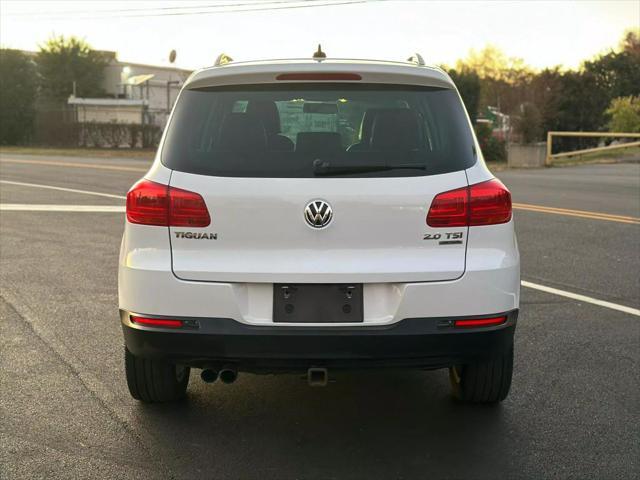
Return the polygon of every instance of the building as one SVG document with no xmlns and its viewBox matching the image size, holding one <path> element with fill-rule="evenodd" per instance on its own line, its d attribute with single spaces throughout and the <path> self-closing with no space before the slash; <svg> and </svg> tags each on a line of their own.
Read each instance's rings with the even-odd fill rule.
<svg viewBox="0 0 640 480">
<path fill-rule="evenodd" d="M 116 52 L 100 51 L 109 61 L 104 70 L 102 86 L 106 96 L 99 98 L 79 98 L 71 94 L 67 102 L 76 112 L 75 117 L 78 122 L 146 124 L 164 127 L 170 111 L 184 82 L 191 73 L 191 70 L 180 69 L 172 66 L 160 66 L 118 61 Z M 35 52 L 24 52 L 34 56 Z"/>
<path fill-rule="evenodd" d="M 156 143 L 166 123 L 170 111 L 184 82 L 192 72 L 169 65 L 160 66 L 118 61 L 116 52 L 106 51 L 98 51 L 107 61 L 101 86 L 104 94 L 97 98 L 79 98 L 74 95 L 75 85 L 69 85 L 69 95 L 66 108 L 42 98 L 37 99 L 35 109 L 34 132 L 31 141 L 35 144 L 68 146 L 72 145 L 95 146 L 150 146 Z M 28 57 L 37 62 L 37 53 L 32 51 L 21 51 Z"/>
<path fill-rule="evenodd" d="M 128 106 L 136 105 L 133 101 L 143 102 L 139 105 L 143 110 L 146 117 L 141 116 L 142 121 L 162 126 L 166 123 L 167 117 L 184 82 L 192 71 L 168 66 L 158 66 L 119 61 L 115 52 L 103 52 L 110 60 L 104 72 L 103 88 L 109 97 L 122 100 L 131 100 Z M 120 102 L 120 106 L 126 105 Z"/>
</svg>

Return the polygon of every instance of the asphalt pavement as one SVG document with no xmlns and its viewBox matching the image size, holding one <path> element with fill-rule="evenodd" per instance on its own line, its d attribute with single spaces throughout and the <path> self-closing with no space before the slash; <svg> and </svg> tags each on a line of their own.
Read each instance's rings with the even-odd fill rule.
<svg viewBox="0 0 640 480">
<path fill-rule="evenodd" d="M 465 406 L 450 400 L 447 372 L 398 371 L 339 373 L 327 388 L 309 388 L 298 375 L 264 376 L 242 374 L 234 385 L 204 384 L 193 371 L 187 400 L 176 405 L 142 405 L 129 397 L 123 373 L 123 345 L 117 310 L 117 258 L 124 220 L 121 212 L 0 211 L 0 479 L 44 478 L 307 479 L 428 479 L 565 478 L 630 479 L 640 478 L 640 315 L 557 294 L 523 287 L 516 341 L 515 373 L 510 397 L 498 407 Z M 640 224 L 615 218 L 640 218 L 640 164 L 610 164 L 536 170 L 511 170 L 498 173 L 521 207 L 515 211 L 523 280 L 564 292 L 633 309 L 640 308 Z M 125 192 L 150 164 L 142 160 L 30 156 L 2 154 L 0 158 L 0 205 L 90 205 L 123 206 Z M 591 212 L 579 217 L 567 211 Z M 549 214 L 546 208 L 567 210 Z"/>
</svg>

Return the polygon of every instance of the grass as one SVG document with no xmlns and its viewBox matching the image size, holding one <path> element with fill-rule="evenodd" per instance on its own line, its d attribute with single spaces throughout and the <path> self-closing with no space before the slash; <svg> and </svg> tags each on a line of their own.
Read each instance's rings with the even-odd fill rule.
<svg viewBox="0 0 640 480">
<path fill-rule="evenodd" d="M 125 158 L 148 159 L 153 159 L 157 149 L 123 149 L 95 148 L 65 148 L 43 147 L 28 147 L 6 146 L 0 146 L 0 153 L 1 155 L 10 154 L 47 155 L 51 156 L 55 155 L 62 156 L 90 157 L 107 158 Z"/>
<path fill-rule="evenodd" d="M 633 147 L 619 150 L 612 150 L 601 152 L 597 152 L 572 156 L 553 160 L 553 166 L 568 166 L 584 164 L 611 163 L 630 161 L 636 161 L 640 160 L 640 147 Z"/>
</svg>

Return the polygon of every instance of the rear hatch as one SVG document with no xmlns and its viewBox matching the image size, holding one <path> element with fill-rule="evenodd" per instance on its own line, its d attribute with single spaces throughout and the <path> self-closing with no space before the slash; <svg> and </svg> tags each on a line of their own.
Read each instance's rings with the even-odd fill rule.
<svg viewBox="0 0 640 480">
<path fill-rule="evenodd" d="M 162 162 L 173 170 L 170 185 L 202 195 L 212 222 L 206 227 L 170 227 L 173 269 L 176 276 L 186 280 L 230 282 L 317 283 L 439 281 L 456 279 L 464 273 L 467 227 L 431 228 L 425 222 L 432 199 L 439 193 L 467 186 L 465 170 L 475 162 L 471 133 L 456 91 L 432 87 L 306 83 L 298 84 L 211 88 L 184 91 L 173 114 L 162 155 Z"/>
</svg>

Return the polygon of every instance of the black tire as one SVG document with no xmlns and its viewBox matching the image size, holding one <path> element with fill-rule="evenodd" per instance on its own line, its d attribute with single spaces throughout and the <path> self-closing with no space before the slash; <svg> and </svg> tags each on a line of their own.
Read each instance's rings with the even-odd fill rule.
<svg viewBox="0 0 640 480">
<path fill-rule="evenodd" d="M 145 403 L 168 402 L 179 400 L 185 396 L 190 374 L 190 367 L 172 364 L 160 359 L 147 359 L 135 356 L 125 347 L 125 368 L 128 387 L 132 397 Z"/>
<path fill-rule="evenodd" d="M 513 370 L 513 346 L 508 351 L 500 356 L 486 362 L 458 366 L 448 369 L 454 397 L 462 401 L 472 403 L 496 403 L 504 400 L 508 395 L 510 389 Z"/>
</svg>

